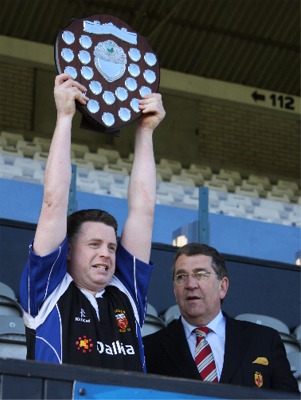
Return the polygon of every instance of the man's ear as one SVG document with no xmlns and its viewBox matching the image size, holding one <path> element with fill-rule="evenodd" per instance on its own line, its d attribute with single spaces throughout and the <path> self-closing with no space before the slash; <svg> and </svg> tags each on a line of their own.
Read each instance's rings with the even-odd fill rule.
<svg viewBox="0 0 301 400">
<path fill-rule="evenodd" d="M 224 299 L 227 293 L 229 286 L 229 279 L 227 277 L 223 277 L 221 281 L 220 282 L 220 296 L 221 300 Z"/>
</svg>

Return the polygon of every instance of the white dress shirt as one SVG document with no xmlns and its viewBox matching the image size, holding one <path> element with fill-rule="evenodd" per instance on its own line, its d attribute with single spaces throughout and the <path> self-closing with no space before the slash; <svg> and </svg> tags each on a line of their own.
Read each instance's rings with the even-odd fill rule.
<svg viewBox="0 0 301 400">
<path fill-rule="evenodd" d="M 207 334 L 206 339 L 211 347 L 216 366 L 218 379 L 219 381 L 221 374 L 224 360 L 225 344 L 225 318 L 220 310 L 218 315 L 208 324 L 206 325 L 211 331 Z M 193 359 L 195 358 L 196 339 L 196 335 L 193 330 L 198 327 L 189 324 L 181 315 L 181 320 L 183 325 L 186 337 Z"/>
</svg>

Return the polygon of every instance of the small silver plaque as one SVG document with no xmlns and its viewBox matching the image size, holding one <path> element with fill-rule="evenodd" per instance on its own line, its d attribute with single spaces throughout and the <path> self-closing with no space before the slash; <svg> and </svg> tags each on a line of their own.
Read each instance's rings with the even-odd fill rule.
<svg viewBox="0 0 301 400">
<path fill-rule="evenodd" d="M 81 75 L 87 80 L 89 80 L 93 78 L 94 74 L 94 72 L 92 68 L 91 67 L 83 66 L 81 69 Z"/>
<path fill-rule="evenodd" d="M 156 78 L 156 74 L 153 71 L 149 70 L 145 70 L 143 75 L 147 83 L 151 84 L 155 82 Z"/>
<path fill-rule="evenodd" d="M 83 48 L 88 49 L 92 46 L 92 41 L 90 37 L 86 35 L 81 35 L 80 39 L 79 40 L 80 43 Z"/>
<path fill-rule="evenodd" d="M 67 48 L 63 48 L 61 53 L 62 57 L 66 62 L 70 62 L 73 61 L 74 57 L 74 54 L 72 50 Z"/>
<path fill-rule="evenodd" d="M 91 57 L 89 52 L 85 50 L 80 50 L 78 54 L 78 57 L 82 64 L 89 64 L 91 60 Z"/>
<path fill-rule="evenodd" d="M 115 123 L 115 119 L 113 114 L 111 113 L 104 113 L 102 116 L 102 120 L 106 126 L 110 127 L 111 126 Z"/>
<path fill-rule="evenodd" d="M 118 114 L 121 120 L 125 122 L 130 120 L 131 116 L 131 113 L 129 109 L 125 108 L 120 108 L 118 112 Z"/>
<path fill-rule="evenodd" d="M 117 98 L 121 101 L 125 101 L 128 97 L 128 92 L 125 88 L 121 87 L 119 87 L 115 90 L 115 94 Z"/>
<path fill-rule="evenodd" d="M 137 81 L 135 79 L 131 78 L 127 78 L 125 82 L 125 84 L 128 90 L 133 91 L 137 89 Z"/>
<path fill-rule="evenodd" d="M 75 39 L 75 34 L 74 36 L 73 32 L 69 31 L 64 31 L 62 34 L 62 38 L 66 44 L 70 45 L 74 43 Z"/>
<path fill-rule="evenodd" d="M 135 62 L 139 61 L 141 57 L 141 53 L 140 53 L 139 49 L 135 48 L 131 48 L 128 53 L 131 59 Z"/>
<path fill-rule="evenodd" d="M 113 93 L 109 91 L 105 91 L 103 94 L 103 98 L 106 103 L 106 104 L 111 105 L 115 102 L 115 97 Z"/>
<path fill-rule="evenodd" d="M 156 56 L 155 55 L 155 54 L 148 52 L 147 52 L 144 57 L 145 62 L 150 66 L 154 66 L 156 64 L 157 60 Z"/>
<path fill-rule="evenodd" d="M 137 98 L 133 98 L 130 103 L 130 104 L 132 108 L 136 113 L 140 112 L 139 105 L 139 100 Z"/>
<path fill-rule="evenodd" d="M 142 98 L 143 97 L 146 95 L 151 93 L 151 89 L 149 87 L 143 86 L 142 86 L 139 91 L 139 92 Z"/>
<path fill-rule="evenodd" d="M 74 79 L 78 78 L 77 77 L 77 71 L 74 67 L 68 66 L 64 69 L 64 72 L 69 75 Z"/>
<path fill-rule="evenodd" d="M 96 81 L 91 81 L 89 85 L 90 88 L 93 94 L 98 95 L 102 92 L 102 86 L 100 82 Z"/>
<path fill-rule="evenodd" d="M 128 70 L 131 75 L 131 76 L 136 77 L 138 77 L 140 74 L 140 69 L 138 65 L 133 63 L 129 65 Z"/>
<path fill-rule="evenodd" d="M 87 102 L 87 107 L 90 112 L 93 113 L 97 113 L 99 111 L 100 107 L 99 103 L 97 102 L 99 101 L 93 100 L 89 100 L 88 104 Z"/>
</svg>

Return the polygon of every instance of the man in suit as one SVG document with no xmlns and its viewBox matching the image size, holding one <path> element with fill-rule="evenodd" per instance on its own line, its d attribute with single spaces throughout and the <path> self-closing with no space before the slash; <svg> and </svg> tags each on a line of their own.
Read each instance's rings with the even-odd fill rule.
<svg viewBox="0 0 301 400">
<path fill-rule="evenodd" d="M 181 313 L 180 319 L 174 321 L 167 327 L 150 335 L 144 337 L 147 371 L 151 373 L 191 379 L 206 380 L 237 385 L 294 392 L 298 392 L 298 383 L 291 372 L 283 343 L 278 332 L 271 328 L 248 322 L 235 320 L 224 314 L 221 310 L 221 304 L 227 293 L 229 285 L 229 280 L 224 260 L 217 250 L 207 245 L 196 243 L 190 243 L 178 249 L 175 256 L 173 268 L 173 281 L 175 298 Z M 209 377 L 201 377 L 203 368 L 202 363 L 195 362 L 195 356 L 197 337 L 195 329 L 204 326 L 210 328 L 206 336 L 205 347 L 213 351 L 207 357 L 211 364 L 204 369 L 213 367 Z"/>
</svg>

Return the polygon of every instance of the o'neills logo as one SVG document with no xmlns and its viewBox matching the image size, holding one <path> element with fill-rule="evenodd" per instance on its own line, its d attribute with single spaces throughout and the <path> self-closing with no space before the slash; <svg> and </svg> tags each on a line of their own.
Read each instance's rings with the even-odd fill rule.
<svg viewBox="0 0 301 400">
<path fill-rule="evenodd" d="M 132 329 L 128 328 L 128 321 L 126 317 L 125 312 L 124 310 L 116 309 L 115 311 L 114 309 L 116 321 L 118 327 L 120 328 L 119 331 L 122 332 L 130 331 Z"/>
<path fill-rule="evenodd" d="M 86 318 L 86 314 L 84 309 L 81 309 L 80 311 L 80 315 L 79 317 L 75 317 L 75 322 L 77 322 L 90 323 L 90 319 L 88 319 Z"/>
<path fill-rule="evenodd" d="M 124 355 L 134 355 L 135 351 L 132 345 L 125 345 L 118 340 L 110 344 L 106 344 L 102 342 L 98 341 L 97 342 L 97 350 L 100 354 L 105 353 L 112 356 L 117 355 L 123 354 Z"/>
</svg>

